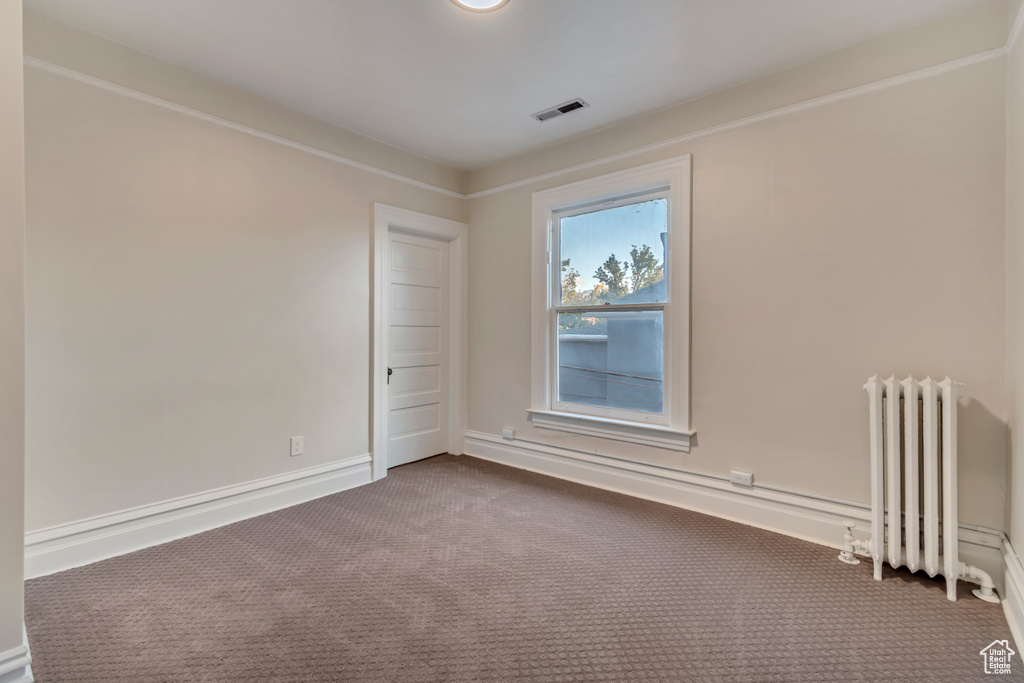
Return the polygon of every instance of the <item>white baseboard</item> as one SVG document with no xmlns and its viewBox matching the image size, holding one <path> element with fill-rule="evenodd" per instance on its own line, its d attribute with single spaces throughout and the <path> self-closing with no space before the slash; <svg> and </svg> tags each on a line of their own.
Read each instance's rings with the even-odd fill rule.
<svg viewBox="0 0 1024 683">
<path fill-rule="evenodd" d="M 25 544 L 25 577 L 30 579 L 65 570 L 170 541 L 311 500 L 371 482 L 371 455 L 362 455 L 341 461 L 118 512 L 27 533 Z"/>
<path fill-rule="evenodd" d="M 1024 566 L 1008 539 L 1003 538 L 1002 553 L 1005 564 L 1005 587 L 1002 603 L 1005 615 L 1018 651 L 1024 646 Z"/>
<path fill-rule="evenodd" d="M 27 637 L 23 626 L 23 645 L 0 653 L 0 683 L 33 683 L 34 679 L 31 670 L 31 655 L 29 650 Z"/>
<path fill-rule="evenodd" d="M 870 534 L 869 508 L 855 503 L 821 499 L 813 496 L 758 487 L 748 488 L 734 486 L 728 480 L 698 473 L 680 471 L 603 455 L 521 440 L 508 440 L 496 435 L 470 431 L 466 435 L 466 454 L 475 457 L 596 487 L 704 513 L 835 548 L 841 548 L 844 531 L 843 520 L 856 522 L 855 535 L 866 539 Z M 1001 531 L 961 524 L 959 532 L 961 560 L 989 572 L 1001 593 L 1003 588 L 1004 561 L 1000 551 L 1004 537 Z"/>
</svg>

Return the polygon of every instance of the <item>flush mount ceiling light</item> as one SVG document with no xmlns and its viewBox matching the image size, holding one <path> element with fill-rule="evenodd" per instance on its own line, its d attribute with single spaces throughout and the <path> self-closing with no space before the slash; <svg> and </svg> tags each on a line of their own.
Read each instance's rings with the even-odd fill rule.
<svg viewBox="0 0 1024 683">
<path fill-rule="evenodd" d="M 510 0 L 452 0 L 452 2 L 461 8 L 471 11 L 478 12 L 487 12 L 499 9 L 508 3 Z"/>
</svg>

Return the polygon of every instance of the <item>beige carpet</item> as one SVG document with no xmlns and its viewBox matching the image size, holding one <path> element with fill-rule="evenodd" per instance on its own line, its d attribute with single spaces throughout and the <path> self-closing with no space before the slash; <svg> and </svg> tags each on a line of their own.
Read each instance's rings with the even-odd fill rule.
<svg viewBox="0 0 1024 683">
<path fill-rule="evenodd" d="M 463 457 L 442 456 L 393 470 L 380 482 L 178 541 L 27 583 L 27 625 L 39 683 L 231 681 L 547 681 L 928 681 L 986 680 L 979 651 L 993 640 L 1011 637 L 1000 606 L 978 601 L 964 585 L 958 603 L 945 600 L 943 584 L 888 570 L 882 583 L 872 581 L 870 564 L 849 567 L 836 561 L 836 551 L 723 520 Z M 1011 680 L 1024 680 L 1024 664 L 1014 657 Z"/>
</svg>

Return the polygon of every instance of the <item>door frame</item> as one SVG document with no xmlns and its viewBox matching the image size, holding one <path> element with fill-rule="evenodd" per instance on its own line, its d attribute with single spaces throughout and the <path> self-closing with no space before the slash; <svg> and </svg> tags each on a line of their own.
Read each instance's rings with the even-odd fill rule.
<svg viewBox="0 0 1024 683">
<path fill-rule="evenodd" d="M 450 248 L 449 312 L 449 339 L 448 452 L 457 455 L 464 453 L 466 416 L 467 370 L 468 252 L 468 224 L 381 204 L 374 203 L 374 244 L 372 369 L 371 432 L 372 476 L 375 481 L 386 477 L 388 457 L 388 435 L 387 353 L 389 337 L 387 266 L 390 255 L 388 235 L 391 231 L 446 241 Z"/>
</svg>

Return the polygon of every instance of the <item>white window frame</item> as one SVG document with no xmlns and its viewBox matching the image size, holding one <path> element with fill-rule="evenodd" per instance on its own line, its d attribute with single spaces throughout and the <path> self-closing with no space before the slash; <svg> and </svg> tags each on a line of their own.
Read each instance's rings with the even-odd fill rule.
<svg viewBox="0 0 1024 683">
<path fill-rule="evenodd" d="M 533 194 L 532 389 L 530 414 L 533 426 L 688 452 L 693 434 L 690 427 L 690 278 L 691 156 L 680 157 L 539 192 Z M 582 207 L 602 209 L 648 199 L 664 195 L 669 201 L 669 222 L 666 273 L 668 280 L 667 300 L 664 306 L 664 413 L 658 415 L 557 401 L 557 338 L 556 308 L 562 303 L 555 300 L 560 280 L 560 263 L 557 258 L 557 215 Z"/>
</svg>

